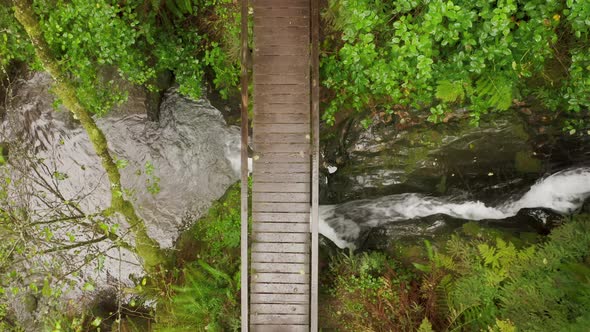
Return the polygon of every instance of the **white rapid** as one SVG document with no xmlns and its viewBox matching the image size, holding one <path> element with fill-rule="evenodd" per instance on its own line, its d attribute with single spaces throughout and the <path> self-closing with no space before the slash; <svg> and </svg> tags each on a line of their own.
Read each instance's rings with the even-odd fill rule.
<svg viewBox="0 0 590 332">
<path fill-rule="evenodd" d="M 408 220 L 439 214 L 444 214 L 452 217 L 469 220 L 502 219 L 514 216 L 523 208 L 546 208 L 561 214 L 570 214 L 581 208 L 582 204 L 590 195 L 590 167 L 582 167 L 561 171 L 539 180 L 519 199 L 507 201 L 497 206 L 486 206 L 483 202 L 477 201 L 452 202 L 444 198 L 432 197 L 414 193 L 386 196 L 375 199 L 368 199 L 353 201 L 337 205 L 328 205 L 320 206 L 320 233 L 328 238 L 341 248 L 355 248 L 355 242 L 363 231 L 392 222 Z"/>
</svg>

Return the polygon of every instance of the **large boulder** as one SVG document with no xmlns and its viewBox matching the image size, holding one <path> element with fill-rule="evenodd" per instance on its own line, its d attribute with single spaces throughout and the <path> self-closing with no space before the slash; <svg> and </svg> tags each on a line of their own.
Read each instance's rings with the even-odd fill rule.
<svg viewBox="0 0 590 332">
<path fill-rule="evenodd" d="M 206 213 L 213 202 L 223 195 L 227 188 L 239 179 L 240 132 L 238 127 L 227 125 L 222 114 L 205 99 L 195 101 L 182 97 L 172 88 L 165 95 L 161 104 L 158 121 L 150 121 L 141 96 L 132 97 L 123 107 L 128 106 L 127 112 L 121 109 L 95 120 L 107 138 L 110 150 L 120 169 L 123 194 L 132 202 L 139 216 L 144 220 L 149 236 L 158 242 L 161 248 L 173 248 L 175 241 L 188 224 Z M 0 145 L 4 154 L 8 152 L 10 174 L 16 179 L 14 193 L 18 204 L 26 207 L 31 223 L 54 218 L 51 213 L 70 216 L 68 201 L 86 215 L 96 215 L 96 224 L 103 222 L 117 233 L 122 240 L 133 245 L 135 240 L 129 229 L 134 226 L 115 216 L 105 219 L 98 212 L 110 206 L 111 192 L 106 174 L 86 132 L 67 110 L 55 110 L 52 106 L 55 97 L 49 93 L 52 81 L 47 74 L 37 73 L 27 80 L 21 81 L 16 89 L 13 102 L 0 126 Z M 86 223 L 76 223 L 77 218 L 58 218 L 45 227 L 56 247 L 76 241 L 91 244 L 36 256 L 34 261 L 25 260 L 11 268 L 22 274 L 22 278 L 13 282 L 13 286 L 24 290 L 32 283 L 43 285 L 47 275 L 66 275 L 80 266 L 76 274 L 68 277 L 66 281 L 51 279 L 51 286 L 62 291 L 58 306 L 78 310 L 92 305 L 102 292 L 114 290 L 121 283 L 126 287 L 133 287 L 144 273 L 139 259 L 133 251 L 119 248 L 108 239 L 94 243 L 89 241 L 102 235 L 100 227 L 86 227 Z M 19 321 L 27 326 L 27 330 L 35 330 L 53 300 L 41 297 L 32 290 L 12 296 L 11 308 Z M 31 233 L 32 245 L 36 245 L 35 238 L 42 238 L 42 233 Z M 82 289 L 86 282 L 91 282 L 96 290 Z M 103 260 L 94 258 L 95 253 L 101 253 Z M 44 206 L 48 204 L 53 208 L 48 212 Z M 0 241 L 5 236 L 0 231 Z M 31 231 L 42 231 L 31 227 Z"/>
</svg>

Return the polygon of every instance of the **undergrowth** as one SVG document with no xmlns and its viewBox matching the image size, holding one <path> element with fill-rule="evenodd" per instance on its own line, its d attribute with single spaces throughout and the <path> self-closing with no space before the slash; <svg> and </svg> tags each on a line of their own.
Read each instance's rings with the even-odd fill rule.
<svg viewBox="0 0 590 332">
<path fill-rule="evenodd" d="M 333 258 L 329 270 L 333 281 L 326 301 L 332 305 L 331 312 L 338 330 L 355 331 L 523 331 L 580 331 L 590 329 L 590 216 L 581 215 L 555 229 L 544 242 L 532 244 L 524 242 L 506 240 L 495 232 L 489 232 L 472 224 L 467 225 L 461 236 L 455 235 L 442 246 L 437 247 L 426 241 L 422 257 L 408 262 L 404 258 L 374 252 L 348 255 L 340 253 Z"/>
<path fill-rule="evenodd" d="M 180 275 L 172 282 L 170 294 L 160 299 L 156 316 L 156 331 L 239 331 L 240 323 L 239 291 L 240 287 L 240 185 L 236 184 L 228 189 L 225 195 L 209 209 L 208 214 L 202 218 L 180 238 L 176 260 Z"/>
</svg>

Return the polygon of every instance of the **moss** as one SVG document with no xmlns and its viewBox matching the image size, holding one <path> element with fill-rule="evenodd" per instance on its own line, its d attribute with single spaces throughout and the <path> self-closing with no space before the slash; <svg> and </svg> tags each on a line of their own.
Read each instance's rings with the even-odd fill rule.
<svg viewBox="0 0 590 332">
<path fill-rule="evenodd" d="M 427 160 L 431 149 L 426 147 L 415 147 L 408 151 L 408 155 L 406 159 L 407 160 L 406 164 L 404 168 L 405 174 L 408 175 L 412 173 L 416 168 L 421 161 Z"/>
<path fill-rule="evenodd" d="M 515 167 L 517 171 L 524 173 L 539 173 L 542 169 L 542 165 L 541 161 L 533 157 L 531 152 L 523 151 L 518 151 L 515 156 Z"/>
<path fill-rule="evenodd" d="M 516 125 L 512 127 L 512 133 L 521 140 L 524 141 L 526 141 L 530 139 L 529 135 L 526 131 L 523 125 Z"/>
<path fill-rule="evenodd" d="M 212 205 L 205 216 L 200 219 L 188 230 L 181 235 L 177 248 L 178 250 L 177 260 L 182 261 L 189 261 L 195 258 L 199 258 L 224 269 L 232 269 L 236 267 L 240 260 L 241 210 L 241 188 L 240 183 L 236 183 L 227 190 L 223 197 Z"/>
<path fill-rule="evenodd" d="M 443 175 L 440 180 L 441 181 L 437 184 L 436 188 L 439 193 L 442 194 L 446 193 L 447 187 L 447 176 L 445 175 Z"/>
</svg>

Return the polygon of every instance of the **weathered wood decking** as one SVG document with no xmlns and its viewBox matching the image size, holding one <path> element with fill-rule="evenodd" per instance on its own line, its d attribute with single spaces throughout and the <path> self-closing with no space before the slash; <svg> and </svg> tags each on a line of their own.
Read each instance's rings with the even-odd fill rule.
<svg viewBox="0 0 590 332">
<path fill-rule="evenodd" d="M 312 108 L 312 91 L 317 90 L 317 76 L 313 84 L 310 75 L 317 75 L 317 71 L 311 71 L 312 60 L 310 55 L 311 24 L 310 17 L 312 9 L 311 0 L 253 0 L 254 20 L 253 82 L 254 86 L 253 150 L 252 225 L 249 286 L 249 326 L 252 331 L 307 331 L 317 329 L 317 255 L 315 255 L 314 280 L 316 284 L 312 283 L 312 239 L 310 219 L 310 209 L 312 201 L 312 174 L 317 177 L 317 172 L 312 172 L 312 148 L 317 156 L 317 146 L 313 145 L 316 133 L 312 131 L 312 113 L 317 116 L 317 109 Z M 314 242 L 317 246 L 317 227 Z M 317 157 L 313 164 L 317 167 Z M 317 186 L 317 178 L 313 183 Z"/>
</svg>

